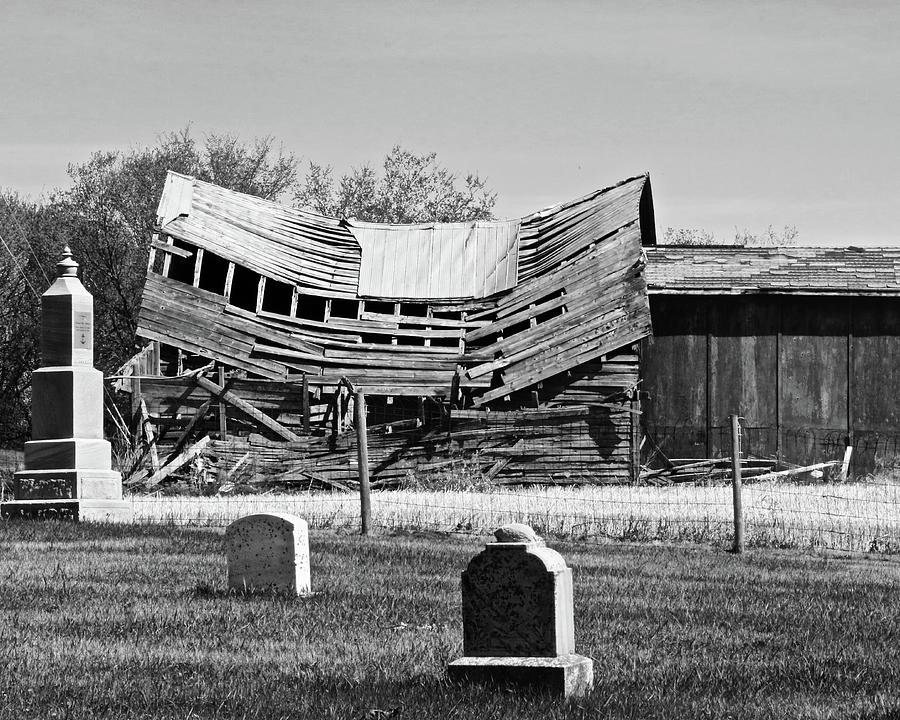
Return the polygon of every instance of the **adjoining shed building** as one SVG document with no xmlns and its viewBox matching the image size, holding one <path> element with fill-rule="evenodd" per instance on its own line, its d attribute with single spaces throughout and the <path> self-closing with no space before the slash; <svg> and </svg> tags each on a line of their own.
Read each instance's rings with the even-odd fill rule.
<svg viewBox="0 0 900 720">
<path fill-rule="evenodd" d="M 138 335 L 149 343 L 125 368 L 135 407 L 152 437 L 173 450 L 185 446 L 191 433 L 210 434 L 210 458 L 226 471 L 251 450 L 283 459 L 290 450 L 292 472 L 324 483 L 345 476 L 354 459 L 352 435 L 340 433 L 350 419 L 348 387 L 364 390 L 369 398 L 373 477 L 386 485 L 412 470 L 443 468 L 449 457 L 467 453 L 489 476 L 511 482 L 621 482 L 636 479 L 639 470 L 638 343 L 651 332 L 642 245 L 655 243 L 650 178 L 642 175 L 517 220 L 397 226 L 332 219 L 227 190 L 183 175 L 169 173 L 158 211 L 159 234 L 154 239 L 138 324 Z"/>
<path fill-rule="evenodd" d="M 877 459 L 888 459 L 898 453 L 900 376 L 900 248 L 856 248 L 788 247 L 775 249 L 714 246 L 659 246 L 646 248 L 653 335 L 642 342 L 642 394 L 643 426 L 651 446 L 657 445 L 669 457 L 709 457 L 730 455 L 729 415 L 736 412 L 744 418 L 745 444 L 753 454 L 801 464 L 840 457 L 847 442 L 855 446 L 853 470 L 857 475 L 871 471 Z"/>
</svg>

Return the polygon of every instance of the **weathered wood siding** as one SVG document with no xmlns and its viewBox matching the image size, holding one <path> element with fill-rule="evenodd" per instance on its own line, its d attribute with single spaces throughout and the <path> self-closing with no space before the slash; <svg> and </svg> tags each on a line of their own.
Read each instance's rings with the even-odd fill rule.
<svg viewBox="0 0 900 720">
<path fill-rule="evenodd" d="M 651 436 L 669 457 L 707 457 L 707 384 L 707 333 L 705 308 L 699 306 L 689 298 L 671 297 L 662 302 L 651 302 L 651 312 L 654 334 L 643 342 L 642 356 L 642 404 Z"/>
<path fill-rule="evenodd" d="M 650 295 L 654 336 L 642 342 L 642 382 L 645 431 L 669 457 L 727 456 L 730 452 L 729 414 L 736 412 L 744 417 L 745 446 L 750 453 L 801 463 L 837 458 L 849 439 L 855 446 L 854 472 L 861 474 L 874 468 L 876 455 L 895 454 L 900 419 L 896 399 L 900 394 L 900 373 L 894 361 L 900 351 L 900 299 L 756 295 L 728 296 L 698 295 Z"/>
<path fill-rule="evenodd" d="M 765 430 L 776 426 L 777 405 L 776 401 L 777 383 L 772 371 L 776 362 L 778 310 L 777 303 L 768 298 L 756 303 L 744 303 L 741 298 L 723 298 L 709 307 L 709 360 L 708 385 L 710 397 L 710 432 L 708 456 L 727 456 L 731 455 L 730 415 L 738 409 L 751 435 L 748 439 L 772 453 L 776 435 Z"/>
</svg>

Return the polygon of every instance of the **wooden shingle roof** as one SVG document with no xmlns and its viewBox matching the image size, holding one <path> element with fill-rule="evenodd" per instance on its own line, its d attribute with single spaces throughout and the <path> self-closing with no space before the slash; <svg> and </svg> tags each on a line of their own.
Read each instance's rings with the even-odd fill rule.
<svg viewBox="0 0 900 720">
<path fill-rule="evenodd" d="M 645 247 L 647 259 L 646 275 L 650 294 L 753 294 L 757 293 L 788 294 L 874 295 L 900 296 L 900 247 L 807 247 L 753 248 L 737 246 L 659 246 Z"/>
</svg>

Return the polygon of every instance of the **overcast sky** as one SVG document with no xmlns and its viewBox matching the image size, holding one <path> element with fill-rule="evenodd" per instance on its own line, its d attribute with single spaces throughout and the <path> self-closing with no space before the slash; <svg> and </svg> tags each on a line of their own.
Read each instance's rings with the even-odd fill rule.
<svg viewBox="0 0 900 720">
<path fill-rule="evenodd" d="M 701 227 L 729 239 L 737 228 L 758 232 L 769 226 L 796 225 L 805 244 L 900 242 L 900 3 L 822 2 L 428 2 L 176 1 L 56 2 L 4 0 L 0 30 L 0 186 L 33 195 L 67 184 L 66 163 L 85 161 L 92 151 L 152 144 L 160 133 L 192 124 L 196 134 L 227 130 L 246 139 L 272 134 L 299 157 L 333 165 L 338 173 L 363 162 L 378 163 L 394 143 L 418 152 L 433 151 L 453 171 L 478 171 L 499 194 L 497 215 L 514 218 L 645 171 L 651 172 L 658 227 Z"/>
</svg>

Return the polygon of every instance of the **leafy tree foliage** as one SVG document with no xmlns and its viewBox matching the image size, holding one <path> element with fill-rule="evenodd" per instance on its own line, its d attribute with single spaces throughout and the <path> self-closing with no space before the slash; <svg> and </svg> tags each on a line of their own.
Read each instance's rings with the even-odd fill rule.
<svg viewBox="0 0 900 720">
<path fill-rule="evenodd" d="M 57 207 L 26 200 L 11 192 L 0 192 L 0 434 L 0 443 L 20 442 L 28 436 L 30 425 L 30 393 L 32 369 L 38 364 L 38 351 L 40 340 L 40 297 L 52 280 L 57 247 L 62 247 L 64 224 Z"/>
<path fill-rule="evenodd" d="M 398 223 L 439 222 L 492 219 L 497 195 L 487 188 L 486 181 L 475 174 L 468 174 L 460 181 L 456 175 L 438 163 L 436 153 L 418 155 L 395 145 L 385 157 L 381 175 L 368 165 L 353 169 L 335 183 L 332 167 L 311 163 L 295 195 L 295 204 L 332 217 L 352 217 L 363 221 Z"/>
</svg>

